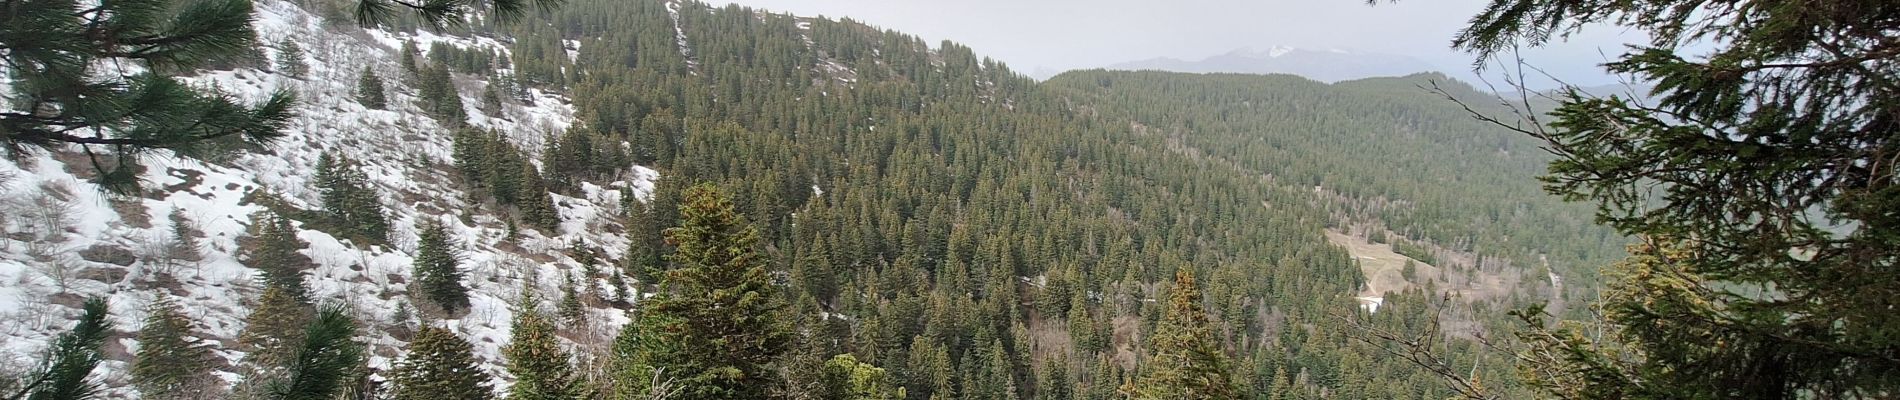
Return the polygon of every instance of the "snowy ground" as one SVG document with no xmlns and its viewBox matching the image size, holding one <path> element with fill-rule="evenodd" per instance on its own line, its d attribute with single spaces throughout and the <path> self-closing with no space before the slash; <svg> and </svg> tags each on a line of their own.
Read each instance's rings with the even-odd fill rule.
<svg viewBox="0 0 1900 400">
<path fill-rule="evenodd" d="M 0 158 L 0 339 L 0 369 L 15 371 L 34 362 L 50 338 L 69 326 L 84 297 L 104 296 L 111 302 L 112 320 L 123 334 L 108 345 L 107 382 L 122 382 L 145 306 L 161 292 L 175 296 L 218 355 L 234 363 L 244 356 L 234 342 L 258 290 L 254 270 L 237 262 L 237 242 L 261 207 L 244 200 L 255 191 L 275 193 L 300 208 L 313 209 L 320 203 L 311 181 L 316 160 L 324 150 L 350 155 L 381 191 L 392 225 L 391 246 L 359 245 L 313 229 L 298 234 L 311 245 L 303 252 L 320 265 L 307 273 L 315 299 L 350 305 L 363 325 L 376 368 L 387 368 L 403 344 L 388 333 L 406 296 L 417 221 L 427 218 L 442 222 L 465 247 L 464 267 L 472 293 L 472 311 L 458 319 L 433 321 L 460 332 L 495 371 L 527 276 L 545 304 L 557 299 L 563 274 L 577 274 L 580 266 L 565 254 L 569 243 L 582 243 L 616 260 L 627 242 L 616 228 L 621 197 L 649 195 L 658 173 L 640 166 L 624 181 L 584 185 L 582 197 L 554 197 L 564 221 L 560 234 L 551 237 L 525 230 L 515 244 L 504 243 L 506 224 L 453 183 L 449 131 L 416 109 L 415 89 L 403 85 L 395 53 L 402 39 L 417 40 L 425 50 L 430 42 L 506 49 L 493 39 L 326 28 L 317 17 L 281 0 L 257 2 L 259 39 L 268 44 L 289 38 L 305 49 L 310 68 L 304 80 L 256 70 L 212 72 L 191 80 L 196 84 L 214 86 L 245 99 L 260 99 L 279 87 L 297 90 L 303 103 L 287 137 L 262 154 L 246 154 L 218 164 L 160 154 L 149 157 L 144 177 L 145 197 L 113 197 L 82 178 L 91 172 L 67 152 L 31 154 L 17 161 Z M 567 128 L 574 111 L 560 95 L 535 90 L 533 106 L 511 104 L 499 115 L 483 115 L 477 106 L 484 83 L 480 77 L 458 76 L 458 84 L 474 126 L 501 131 L 532 153 L 545 133 Z M 171 229 L 167 215 L 180 208 L 206 236 L 203 262 L 168 266 L 157 257 Z M 600 347 L 626 319 L 619 310 L 591 309 L 587 324 L 568 335 L 574 346 Z M 369 110 L 353 101 L 357 74 L 367 65 L 389 84 L 390 110 Z M 121 387 L 107 397 L 134 397 Z M 159 276 L 175 278 L 177 285 L 160 285 Z"/>
</svg>

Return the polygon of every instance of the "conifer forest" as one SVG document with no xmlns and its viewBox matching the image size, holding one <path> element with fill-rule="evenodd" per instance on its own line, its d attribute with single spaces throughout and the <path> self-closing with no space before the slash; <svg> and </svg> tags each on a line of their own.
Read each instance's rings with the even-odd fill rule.
<svg viewBox="0 0 1900 400">
<path fill-rule="evenodd" d="M 1629 90 L 1471 81 L 1462 74 L 1428 71 L 1321 82 L 1295 73 L 1177 72 L 1160 69 L 1078 68 L 1035 78 L 969 45 L 908 34 L 903 25 L 684 0 L 0 0 L 0 389 L 0 400 L 164 399 L 317 400 L 785 400 L 1880 399 L 1900 397 L 1900 48 L 1900 4 L 1889 0 L 1481 0 L 1441 42 L 1463 62 L 1526 73 L 1520 50 L 1559 46 L 1586 28 L 1609 27 L 1639 36 L 1587 66 L 1632 81 Z M 1258 60 L 1344 63 L 1353 53 L 1275 49 Z M 1354 4 L 1369 13 L 1422 0 Z"/>
</svg>

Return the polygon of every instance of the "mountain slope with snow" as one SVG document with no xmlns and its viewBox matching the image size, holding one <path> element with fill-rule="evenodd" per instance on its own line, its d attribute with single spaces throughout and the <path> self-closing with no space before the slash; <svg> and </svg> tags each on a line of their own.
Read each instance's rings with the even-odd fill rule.
<svg viewBox="0 0 1900 400">
<path fill-rule="evenodd" d="M 215 163 L 156 152 L 147 158 L 143 181 L 146 192 L 136 196 L 109 195 L 86 179 L 93 171 L 76 150 L 31 153 L 17 160 L 0 159 L 0 257 L 0 337 L 0 369 L 21 372 L 35 363 L 48 342 L 71 324 L 84 297 L 105 296 L 118 332 L 107 344 L 108 359 L 100 373 L 115 399 L 133 396 L 123 383 L 145 307 L 163 292 L 179 302 L 216 356 L 233 365 L 244 357 L 235 340 L 260 289 L 257 270 L 239 263 L 239 244 L 267 193 L 305 211 L 322 206 L 312 183 L 315 161 L 326 151 L 354 157 L 379 193 L 390 218 L 389 246 L 354 243 L 305 226 L 297 233 L 317 267 L 306 272 L 313 298 L 347 304 L 367 334 L 372 368 L 387 369 L 403 344 L 400 335 L 418 323 L 416 316 L 400 321 L 400 310 L 414 310 L 407 297 L 418 221 L 440 221 L 463 247 L 463 264 L 473 308 L 464 315 L 439 321 L 474 344 L 478 355 L 500 377 L 500 348 L 508 342 L 508 327 L 526 287 L 555 300 L 563 278 L 584 270 L 571 254 L 575 244 L 613 258 L 626 247 L 617 213 L 625 196 L 647 196 L 658 173 L 635 165 L 621 181 L 582 185 L 583 197 L 552 196 L 564 222 L 559 232 L 521 231 L 515 238 L 492 204 L 484 204 L 463 190 L 452 170 L 450 129 L 427 117 L 396 61 L 400 42 L 411 39 L 425 50 L 434 42 L 507 51 L 497 39 L 392 32 L 326 24 L 317 16 L 283 0 L 259 0 L 256 25 L 261 42 L 293 41 L 305 51 L 308 73 L 301 79 L 254 69 L 207 72 L 187 80 L 246 99 L 259 99 L 282 87 L 300 94 L 299 114 L 280 141 L 262 151 L 241 154 Z M 505 104 L 498 115 L 484 115 L 480 108 L 484 77 L 456 75 L 457 86 L 473 127 L 496 131 L 528 152 L 540 151 L 543 136 L 572 124 L 574 109 L 563 95 L 530 90 L 531 101 Z M 171 264 L 161 257 L 172 228 L 167 216 L 180 208 L 203 237 L 203 261 Z M 601 304 L 570 339 L 575 347 L 602 348 L 625 320 L 622 312 Z M 370 110 L 354 101 L 356 77 L 366 65 L 386 80 L 390 110 Z M 239 379 L 228 365 L 220 374 L 230 384 Z M 608 280 L 597 275 L 588 285 L 604 288 Z"/>
</svg>

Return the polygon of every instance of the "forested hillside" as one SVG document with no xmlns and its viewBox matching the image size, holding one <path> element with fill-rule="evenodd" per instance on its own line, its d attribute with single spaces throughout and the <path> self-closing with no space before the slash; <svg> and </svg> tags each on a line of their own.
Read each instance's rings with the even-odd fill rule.
<svg viewBox="0 0 1900 400">
<path fill-rule="evenodd" d="M 299 119 L 299 141 L 204 161 L 166 154 L 184 166 L 146 173 L 161 188 L 112 201 L 82 185 L 80 198 L 147 205 L 155 211 L 93 208 L 77 224 L 88 238 L 69 244 L 124 243 L 183 223 L 137 226 L 136 217 L 190 207 L 245 206 L 218 214 L 212 241 L 218 275 L 158 268 L 159 257 L 131 256 L 121 264 L 29 254 L 26 235 L 6 238 L 9 296 L 58 295 L 46 315 L 81 315 L 76 297 L 109 296 L 119 331 L 109 363 L 116 394 L 161 397 L 139 366 L 160 338 L 208 349 L 206 392 L 269 399 L 286 344 L 309 338 L 288 327 L 352 317 L 367 353 L 356 359 L 351 398 L 418 398 L 451 387 L 472 398 L 726 398 L 909 399 L 1446 398 L 1439 378 L 1354 339 L 1353 320 L 1399 332 L 1428 332 L 1441 311 L 1460 316 L 1451 338 L 1435 345 L 1460 367 L 1512 394 L 1510 360 L 1462 339 L 1475 330 L 1505 334 L 1503 309 L 1550 300 L 1545 262 L 1574 283 L 1563 296 L 1593 296 L 1591 267 L 1617 254 L 1621 239 L 1589 225 L 1588 212 L 1542 196 L 1532 178 L 1547 160 L 1531 142 L 1485 126 L 1408 77 L 1324 84 L 1288 76 L 1073 72 L 1039 84 L 954 42 L 932 43 L 855 21 L 799 17 L 690 2 L 578 0 L 510 24 L 483 17 L 435 32 L 407 22 L 369 31 L 343 22 L 345 3 L 261 1 L 262 9 L 290 16 L 261 20 L 279 63 L 198 72 L 243 91 L 309 74 L 321 84 L 285 84 L 322 98 Z M 1449 278 L 1422 279 L 1372 312 L 1354 301 L 1366 279 L 1347 250 L 1327 239 L 1328 229 L 1393 244 L 1404 254 L 1473 276 L 1518 275 L 1515 285 L 1491 288 L 1478 301 L 1446 302 Z M 0 171 L 25 178 L 7 194 L 26 204 L 51 192 L 44 181 L 79 182 L 80 164 L 49 156 Z M 65 262 L 132 273 L 78 276 L 79 286 L 31 275 Z M 167 308 L 160 292 L 183 297 L 196 321 L 170 325 L 136 322 Z M 42 317 L 20 335 L 45 344 L 69 319 Z M 166 192 L 180 188 L 245 201 L 204 202 Z M 16 218 L 7 231 L 60 232 Z M 299 44 L 322 53 L 307 72 Z M 1478 93 L 1447 81 L 1454 96 L 1476 100 Z M 173 326 L 148 337 L 143 326 Z M 355 52 L 353 43 L 388 47 Z"/>
<path fill-rule="evenodd" d="M 1047 90 L 1084 99 L 1105 114 L 1128 119 L 1169 140 L 1171 148 L 1230 163 L 1235 168 L 1272 177 L 1276 183 L 1339 195 L 1341 200 L 1320 205 L 1334 213 L 1333 225 L 1343 229 L 1356 225 L 1396 244 L 1402 253 L 1438 266 L 1535 271 L 1525 277 L 1548 284 L 1543 271 L 1550 269 L 1572 282 L 1595 282 L 1597 267 L 1622 255 L 1623 238 L 1593 223 L 1587 206 L 1560 203 L 1532 184 L 1551 159 L 1538 140 L 1474 118 L 1464 104 L 1487 116 L 1508 117 L 1514 115 L 1495 98 L 1437 74 L 1358 80 L 1329 85 L 1289 75 L 1183 74 L 1148 72 L 1081 71 L 1063 74 L 1043 84 Z M 1574 285 L 1567 295 L 1590 299 L 1594 294 L 1592 285 Z"/>
</svg>

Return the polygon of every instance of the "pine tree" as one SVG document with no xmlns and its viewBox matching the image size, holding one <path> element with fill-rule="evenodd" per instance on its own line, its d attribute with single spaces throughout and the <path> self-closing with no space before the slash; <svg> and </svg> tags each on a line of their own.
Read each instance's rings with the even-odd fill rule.
<svg viewBox="0 0 1900 400">
<path fill-rule="evenodd" d="M 358 169 L 354 161 L 344 156 L 335 156 L 326 151 L 320 155 L 316 167 L 315 182 L 323 202 L 323 216 L 343 236 L 378 244 L 387 242 L 388 228 L 387 217 L 378 193 L 369 183 L 366 175 Z"/>
<path fill-rule="evenodd" d="M 545 316 L 530 307 L 519 311 L 513 325 L 513 335 L 510 343 L 503 351 L 508 370 L 517 380 L 510 388 L 509 400 L 572 400 L 580 398 L 581 392 L 567 352 L 561 349 L 555 334 L 555 325 Z"/>
<path fill-rule="evenodd" d="M 982 358 L 980 369 L 976 370 L 974 389 L 965 392 L 977 394 L 983 399 L 996 400 L 1020 400 L 1020 390 L 1014 372 L 1014 365 L 1010 359 L 1010 354 L 1000 338 L 992 340 L 987 349 L 975 353 Z"/>
<path fill-rule="evenodd" d="M 646 202 L 635 199 L 628 202 L 627 233 L 629 243 L 624 258 L 624 265 L 627 274 L 644 283 L 654 283 L 658 281 L 657 276 L 662 267 L 662 250 L 664 245 L 662 234 L 664 227 L 658 226 L 653 213 Z"/>
<path fill-rule="evenodd" d="M 91 298 L 83 306 L 83 313 L 74 327 L 56 338 L 36 373 L 25 377 L 23 386 L 18 388 L 12 399 L 39 400 L 85 400 L 93 398 L 103 386 L 91 377 L 91 373 L 103 358 L 101 347 L 113 329 L 111 322 L 107 320 L 108 312 L 107 303 L 102 298 Z"/>
<path fill-rule="evenodd" d="M 330 400 L 343 391 L 351 369 L 362 363 L 364 354 L 362 345 L 353 341 L 357 331 L 356 323 L 347 313 L 346 309 L 340 304 L 323 307 L 303 330 L 301 339 L 282 371 L 264 387 L 264 398 L 271 400 Z"/>
<path fill-rule="evenodd" d="M 581 322 L 581 318 L 584 314 L 584 307 L 579 294 L 574 280 L 571 275 L 563 274 L 562 298 L 557 309 L 557 315 L 565 322 L 569 324 L 575 324 Z"/>
<path fill-rule="evenodd" d="M 191 322 L 179 309 L 178 305 L 168 296 L 161 295 L 147 309 L 147 315 L 138 334 L 139 347 L 131 369 L 132 385 L 138 389 L 143 399 L 165 400 L 169 399 L 186 400 L 216 397 L 216 389 L 222 386 L 211 373 L 212 353 L 202 344 L 196 341 L 200 335 L 191 328 Z"/>
<path fill-rule="evenodd" d="M 1066 356 L 1059 356 L 1044 363 L 1040 369 L 1037 380 L 1037 400 L 1075 400 L 1075 382 L 1069 378 L 1068 371 L 1070 364 Z"/>
<path fill-rule="evenodd" d="M 1149 344 L 1151 355 L 1132 391 L 1139 399 L 1239 399 L 1238 389 L 1234 387 L 1229 358 L 1222 349 L 1206 311 L 1201 307 L 1201 296 L 1192 273 L 1188 268 L 1181 268 L 1177 272 L 1174 284 L 1170 289 L 1170 303 Z"/>
<path fill-rule="evenodd" d="M 262 271 L 261 280 L 267 288 L 278 288 L 297 299 L 307 299 L 308 295 L 303 274 L 305 270 L 314 267 L 314 262 L 300 252 L 309 245 L 297 237 L 297 230 L 290 219 L 268 212 L 254 218 L 255 224 L 252 228 L 252 234 L 245 246 L 246 254 L 242 260 L 245 265 Z"/>
<path fill-rule="evenodd" d="M 421 52 L 413 40 L 404 40 L 398 56 L 399 64 L 403 71 L 412 75 L 416 75 L 420 73 L 416 58 Z"/>
<path fill-rule="evenodd" d="M 280 73 L 293 78 L 302 78 L 308 73 L 308 66 L 305 60 L 306 55 L 301 47 L 293 40 L 286 38 L 278 44 L 279 52 L 276 67 Z"/>
<path fill-rule="evenodd" d="M 387 108 L 387 99 L 383 80 L 375 74 L 369 66 L 365 66 L 360 75 L 356 93 L 358 102 L 369 109 L 381 110 Z"/>
<path fill-rule="evenodd" d="M 407 354 L 389 374 L 394 385 L 392 400 L 486 400 L 494 397 L 489 382 L 491 378 L 480 366 L 480 360 L 473 355 L 471 345 L 447 329 L 433 326 L 423 326 L 409 345 Z"/>
<path fill-rule="evenodd" d="M 490 118 L 502 118 L 502 105 L 500 96 L 497 93 L 495 85 L 490 84 L 486 86 L 482 94 L 482 110 L 485 115 Z"/>
<path fill-rule="evenodd" d="M 664 275 L 661 292 L 644 301 L 640 322 L 631 335 L 639 344 L 638 360 L 646 367 L 674 373 L 681 387 L 678 399 L 761 398 L 776 377 L 769 365 L 789 349 L 793 338 L 785 311 L 786 305 L 769 278 L 765 262 L 756 250 L 757 230 L 741 220 L 730 201 L 712 185 L 704 184 L 688 189 L 680 208 L 681 226 L 666 230 L 667 241 L 676 247 L 669 259 L 676 265 Z"/>
<path fill-rule="evenodd" d="M 549 236 L 559 235 L 559 214 L 554 208 L 550 194 L 541 176 L 531 164 L 522 161 L 520 172 L 520 180 L 523 184 L 521 188 L 519 207 L 522 213 L 522 219 Z"/>
<path fill-rule="evenodd" d="M 304 329 L 312 319 L 314 308 L 283 287 L 267 286 L 258 300 L 258 304 L 247 317 L 245 326 L 238 336 L 238 343 L 247 351 L 243 362 L 247 377 L 246 390 L 252 392 L 261 391 L 263 385 L 276 376 L 276 370 L 294 356 L 294 345 L 303 341 Z"/>
<path fill-rule="evenodd" d="M 446 66 L 439 65 L 421 66 L 419 81 L 417 85 L 418 96 L 424 103 L 422 108 L 431 116 L 451 127 L 458 127 L 466 124 L 467 116 L 451 72 Z"/>
<path fill-rule="evenodd" d="M 460 265 L 461 250 L 459 244 L 449 237 L 441 225 L 432 221 L 426 221 L 419 226 L 419 239 L 414 264 L 414 274 L 416 278 L 416 292 L 446 313 L 454 314 L 469 307 L 469 300 Z"/>
<path fill-rule="evenodd" d="M 954 387 L 955 371 L 948 349 L 943 345 L 932 341 L 923 335 L 914 336 L 909 349 L 911 353 L 906 359 L 909 375 L 906 379 L 908 392 L 923 398 L 956 398 Z"/>
<path fill-rule="evenodd" d="M 29 148 L 52 150 L 75 144 L 103 153 L 92 164 L 99 182 L 109 190 L 128 194 L 138 187 L 141 152 L 159 147 L 187 154 L 199 154 L 219 148 L 209 142 L 235 139 L 252 144 L 267 144 L 284 135 L 282 131 L 294 113 L 295 96 L 289 91 L 277 91 L 261 102 L 247 106 L 230 97 L 181 82 L 171 76 L 244 51 L 257 36 L 250 22 L 253 9 L 249 1 L 126 0 L 99 3 L 40 1 L 11 4 L 0 16 L 0 48 L 11 82 L 5 112 L 0 114 L 0 146 L 16 152 Z M 111 62 L 140 68 L 98 68 Z"/>
</svg>

